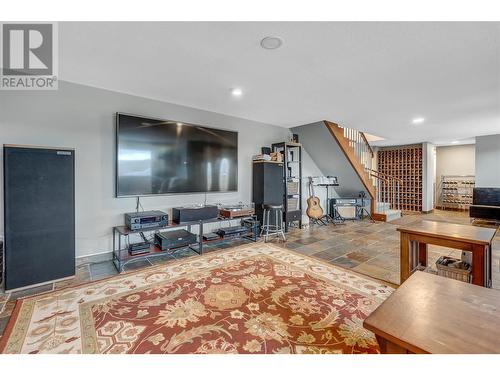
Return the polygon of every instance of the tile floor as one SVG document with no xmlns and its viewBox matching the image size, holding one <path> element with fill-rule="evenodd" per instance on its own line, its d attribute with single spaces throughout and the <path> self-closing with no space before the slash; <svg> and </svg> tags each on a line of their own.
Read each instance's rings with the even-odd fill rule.
<svg viewBox="0 0 500 375">
<path fill-rule="evenodd" d="M 470 224 L 468 213 L 462 212 L 438 210 L 430 214 L 408 214 L 397 220 L 389 223 L 372 223 L 367 221 L 359 222 L 349 222 L 345 225 L 333 227 L 313 227 L 305 231 L 294 231 L 288 234 L 288 242 L 284 246 L 300 253 L 322 259 L 332 264 L 397 285 L 399 284 L 399 234 L 396 230 L 398 226 L 407 225 L 423 220 L 443 221 L 461 224 Z M 493 288 L 500 289 L 500 230 L 494 239 L 493 248 Z M 435 262 L 440 256 L 445 255 L 460 258 L 461 252 L 456 250 L 430 245 L 429 250 L 429 264 L 435 269 Z"/>
<path fill-rule="evenodd" d="M 321 227 L 316 226 L 303 230 L 294 229 L 288 233 L 286 243 L 276 242 L 276 244 L 309 256 L 316 257 L 332 264 L 394 284 L 399 284 L 399 234 L 395 229 L 400 225 L 409 225 L 421 220 L 433 220 L 469 224 L 469 219 L 466 213 L 447 211 L 436 211 L 431 214 L 422 214 L 406 215 L 392 223 L 348 222 L 344 225 Z M 58 282 L 7 294 L 0 291 L 0 335 L 2 334 L 18 298 L 97 280 L 116 275 L 117 271 L 111 261 L 87 264 L 77 266 L 76 275 L 73 279 Z M 174 254 L 140 260 L 126 266 L 125 271 L 169 261 L 185 257 L 198 255 L 194 251 L 184 250 Z M 493 243 L 493 287 L 500 290 L 500 230 Z M 441 255 L 454 255 L 460 257 L 460 252 L 434 246 L 429 246 L 430 265 Z M 207 245 L 204 251 L 208 252 L 248 243 L 248 241 L 242 240 L 225 243 L 221 242 L 215 244 Z"/>
</svg>

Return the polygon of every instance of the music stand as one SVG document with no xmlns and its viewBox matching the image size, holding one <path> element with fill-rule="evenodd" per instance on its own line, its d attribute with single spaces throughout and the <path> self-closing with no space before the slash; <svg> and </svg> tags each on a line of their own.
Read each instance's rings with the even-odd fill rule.
<svg viewBox="0 0 500 375">
<path fill-rule="evenodd" d="M 329 222 L 335 225 L 338 224 L 345 224 L 345 220 L 338 212 L 335 208 L 332 214 L 330 207 L 330 203 L 329 188 L 332 187 L 340 186 L 338 182 L 338 177 L 334 176 L 328 176 L 324 177 L 317 177 L 321 181 L 314 186 L 326 187 L 326 212 L 325 219 Z"/>
</svg>

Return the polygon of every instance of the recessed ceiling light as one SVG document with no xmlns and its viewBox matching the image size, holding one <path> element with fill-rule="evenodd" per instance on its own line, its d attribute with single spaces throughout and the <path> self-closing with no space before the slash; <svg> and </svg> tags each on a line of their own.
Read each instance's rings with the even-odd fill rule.
<svg viewBox="0 0 500 375">
<path fill-rule="evenodd" d="M 421 117 L 417 117 L 413 119 L 412 120 L 412 124 L 416 125 L 421 124 L 425 121 L 425 118 Z"/>
<path fill-rule="evenodd" d="M 265 49 L 275 49 L 279 48 L 282 44 L 283 42 L 281 38 L 273 36 L 269 36 L 264 38 L 263 38 L 260 43 L 261 47 Z"/>
<path fill-rule="evenodd" d="M 234 88 L 230 90 L 232 91 L 231 92 L 232 96 L 237 97 L 241 97 L 243 93 L 242 89 L 240 88 Z"/>
</svg>

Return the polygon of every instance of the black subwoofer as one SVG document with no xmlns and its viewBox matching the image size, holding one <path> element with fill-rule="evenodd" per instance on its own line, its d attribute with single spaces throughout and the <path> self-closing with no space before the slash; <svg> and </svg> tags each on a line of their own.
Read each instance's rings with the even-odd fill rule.
<svg viewBox="0 0 500 375">
<path fill-rule="evenodd" d="M 5 289 L 10 290 L 72 276 L 75 274 L 75 221 L 74 150 L 41 148 L 20 146 L 4 146 L 4 181 Z"/>
</svg>

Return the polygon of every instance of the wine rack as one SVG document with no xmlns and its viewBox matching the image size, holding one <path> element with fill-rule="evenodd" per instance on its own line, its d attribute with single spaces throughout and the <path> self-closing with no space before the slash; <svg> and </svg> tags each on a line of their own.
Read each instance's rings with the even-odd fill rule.
<svg viewBox="0 0 500 375">
<path fill-rule="evenodd" d="M 399 197 L 399 206 L 402 211 L 422 211 L 422 194 L 423 189 L 422 176 L 423 165 L 422 152 L 422 145 L 407 146 L 394 148 L 382 148 L 378 150 L 377 155 L 378 171 L 382 173 L 399 179 L 400 183 L 399 189 L 396 193 Z M 380 194 L 382 202 L 389 202 L 394 193 L 389 186 L 382 186 Z"/>
<path fill-rule="evenodd" d="M 475 176 L 471 175 L 462 176 L 452 175 L 442 175 L 439 186 L 439 202 L 442 209 L 450 209 L 467 210 L 472 203 L 473 188 L 475 187 Z"/>
</svg>

